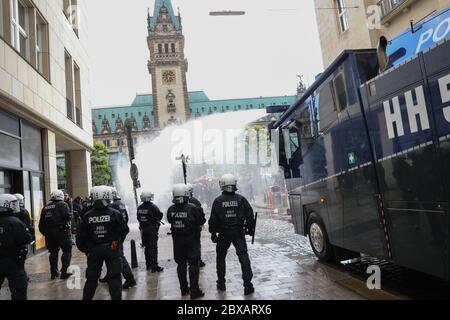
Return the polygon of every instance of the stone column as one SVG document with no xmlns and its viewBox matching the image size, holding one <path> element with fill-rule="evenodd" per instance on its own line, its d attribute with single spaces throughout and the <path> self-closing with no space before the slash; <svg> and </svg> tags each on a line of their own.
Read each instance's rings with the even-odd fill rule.
<svg viewBox="0 0 450 320">
<path fill-rule="evenodd" d="M 89 151 L 83 150 L 78 151 L 72 151 L 66 153 L 66 170 L 68 179 L 67 182 L 70 195 L 74 198 L 78 196 L 84 197 L 88 196 L 92 185 L 90 155 Z"/>
<path fill-rule="evenodd" d="M 57 190 L 58 185 L 57 172 L 56 149 L 56 140 L 55 133 L 48 129 L 44 129 L 43 138 L 43 145 L 44 167 L 44 175 L 45 197 L 45 201 L 49 201 L 51 192 Z"/>
</svg>

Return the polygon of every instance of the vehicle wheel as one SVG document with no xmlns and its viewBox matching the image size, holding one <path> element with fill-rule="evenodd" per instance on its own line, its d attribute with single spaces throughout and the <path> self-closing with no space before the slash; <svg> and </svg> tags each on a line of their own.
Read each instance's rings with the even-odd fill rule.
<svg viewBox="0 0 450 320">
<path fill-rule="evenodd" d="M 311 246 L 316 256 L 322 261 L 330 262 L 334 261 L 334 254 L 333 247 L 330 243 L 328 239 L 328 235 L 326 229 L 322 220 L 317 214 L 313 213 L 309 216 L 308 223 L 308 233 Z"/>
</svg>

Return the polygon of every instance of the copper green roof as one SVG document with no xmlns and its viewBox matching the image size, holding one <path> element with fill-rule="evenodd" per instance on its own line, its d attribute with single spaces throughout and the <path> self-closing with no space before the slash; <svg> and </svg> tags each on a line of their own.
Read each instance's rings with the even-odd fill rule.
<svg viewBox="0 0 450 320">
<path fill-rule="evenodd" d="M 210 100 L 204 91 L 188 92 L 191 111 L 191 119 L 207 116 L 214 113 L 233 112 L 242 110 L 263 109 L 275 105 L 292 105 L 295 100 L 295 96 L 285 96 L 265 97 L 216 100 Z M 131 105 L 125 106 L 112 106 L 94 107 L 92 110 L 92 118 L 98 133 L 102 131 L 102 123 L 107 122 L 110 128 L 111 133 L 114 133 L 116 129 L 116 122 L 122 120 L 123 122 L 128 118 L 132 117 L 136 119 L 137 130 L 142 130 L 144 123 L 145 116 L 147 115 L 150 127 L 154 127 L 154 121 L 153 98 L 152 94 L 138 94 L 134 99 Z"/>
<path fill-rule="evenodd" d="M 168 14 L 169 15 L 174 26 L 177 31 L 181 31 L 182 27 L 181 26 L 181 21 L 180 17 L 176 16 L 175 16 L 171 1 L 172 0 L 156 0 L 155 3 L 153 16 L 148 15 L 148 29 L 150 32 L 154 32 L 156 28 L 157 23 L 162 6 L 163 7 L 167 8 Z"/>
</svg>

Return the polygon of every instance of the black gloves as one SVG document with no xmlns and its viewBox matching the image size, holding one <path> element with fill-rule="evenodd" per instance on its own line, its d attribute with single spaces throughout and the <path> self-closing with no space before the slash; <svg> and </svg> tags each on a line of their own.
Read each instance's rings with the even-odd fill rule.
<svg viewBox="0 0 450 320">
<path fill-rule="evenodd" d="M 214 243 L 218 243 L 218 238 L 217 233 L 213 233 L 211 237 L 212 242 Z"/>
</svg>

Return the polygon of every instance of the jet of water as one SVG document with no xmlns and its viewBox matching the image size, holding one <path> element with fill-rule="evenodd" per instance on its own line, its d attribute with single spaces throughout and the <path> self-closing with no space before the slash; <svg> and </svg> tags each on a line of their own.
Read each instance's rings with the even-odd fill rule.
<svg viewBox="0 0 450 320">
<path fill-rule="evenodd" d="M 220 160 L 226 161 L 226 155 L 235 150 L 236 140 L 229 141 L 230 134 L 244 129 L 250 124 L 266 115 L 265 110 L 249 110 L 230 113 L 224 113 L 216 114 L 188 122 L 180 126 L 173 126 L 165 128 L 157 137 L 149 142 L 142 140 L 138 140 L 135 149 L 136 158 L 135 162 L 139 170 L 139 177 L 142 189 L 138 190 L 138 194 L 144 189 L 155 193 L 155 204 L 162 205 L 163 210 L 171 200 L 171 188 L 173 183 L 174 173 L 181 169 L 180 161 L 175 159 L 182 154 L 189 155 L 193 164 L 211 163 L 220 164 Z M 129 174 L 130 170 L 129 163 L 120 165 L 117 169 L 117 186 L 124 194 L 123 199 L 130 208 L 134 208 L 134 200 L 132 196 L 133 184 Z"/>
</svg>

